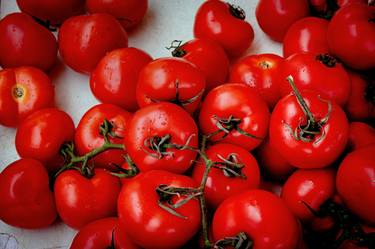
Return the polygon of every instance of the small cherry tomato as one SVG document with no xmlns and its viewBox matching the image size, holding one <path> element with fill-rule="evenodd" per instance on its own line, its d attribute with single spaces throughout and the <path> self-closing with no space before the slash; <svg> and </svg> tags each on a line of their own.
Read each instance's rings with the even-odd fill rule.
<svg viewBox="0 0 375 249">
<path fill-rule="evenodd" d="M 372 127 L 362 122 L 351 122 L 349 125 L 349 134 L 348 147 L 349 151 L 353 151 L 361 148 L 366 147 L 371 144 L 375 144 L 375 128 Z"/>
</svg>

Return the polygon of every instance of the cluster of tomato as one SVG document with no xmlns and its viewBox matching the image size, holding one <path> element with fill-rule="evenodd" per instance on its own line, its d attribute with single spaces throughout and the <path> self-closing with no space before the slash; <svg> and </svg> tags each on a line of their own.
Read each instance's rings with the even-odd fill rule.
<svg viewBox="0 0 375 249">
<path fill-rule="evenodd" d="M 345 0 L 334 1 L 316 0 L 280 1 L 260 0 L 255 11 L 259 25 L 270 38 L 283 43 L 284 58 L 274 54 L 249 55 L 237 60 L 252 44 L 254 33 L 241 8 L 218 0 L 205 0 L 196 13 L 194 24 L 195 39 L 184 43 L 175 40 L 170 47 L 173 57 L 154 59 L 138 48 L 129 48 L 126 29 L 135 28 L 147 11 L 147 0 L 53 0 L 16 0 L 22 12 L 8 15 L 0 21 L 0 64 L 4 68 L 0 73 L 0 124 L 17 128 L 15 140 L 16 149 L 21 158 L 7 166 L 0 175 L 0 219 L 11 226 L 33 229 L 50 226 L 58 217 L 69 226 L 79 230 L 70 248 L 227 248 L 282 249 L 325 248 L 374 248 L 375 202 L 375 129 L 370 125 L 375 116 L 375 88 L 373 71 L 375 67 L 375 8 L 365 1 Z M 78 72 L 89 74 L 92 93 L 102 102 L 87 111 L 76 127 L 68 114 L 54 107 L 54 88 L 46 73 L 55 65 L 58 50 L 65 64 Z M 60 25 L 57 41 L 49 29 Z M 81 15 L 85 7 L 90 14 Z"/>
</svg>

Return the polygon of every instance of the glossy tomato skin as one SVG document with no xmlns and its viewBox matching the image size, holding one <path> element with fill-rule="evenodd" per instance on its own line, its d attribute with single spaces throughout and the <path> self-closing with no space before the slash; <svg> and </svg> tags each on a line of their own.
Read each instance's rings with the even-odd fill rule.
<svg viewBox="0 0 375 249">
<path fill-rule="evenodd" d="M 285 58 L 290 56 L 295 53 L 310 52 L 316 54 L 324 54 L 329 53 L 329 50 L 327 38 L 327 32 L 329 21 L 321 18 L 313 17 L 306 17 L 297 21 L 291 25 L 284 37 L 283 42 L 283 54 Z"/>
<path fill-rule="evenodd" d="M 119 179 L 103 169 L 94 169 L 94 176 L 89 179 L 83 176 L 76 170 L 68 170 L 61 173 L 56 179 L 54 186 L 54 191 L 57 210 L 59 215 L 65 224 L 75 229 L 79 229 L 91 222 L 102 218 L 111 217 L 116 215 L 116 205 L 118 196 L 121 189 L 121 185 Z"/>
<path fill-rule="evenodd" d="M 219 119 L 228 119 L 232 116 L 233 118 L 240 119 L 238 126 L 240 129 L 256 137 L 254 138 L 243 135 L 235 129 L 231 130 L 227 135 L 223 131 L 211 137 L 210 140 L 215 141 L 219 141 L 238 145 L 248 150 L 251 150 L 258 146 L 266 136 L 268 129 L 270 115 L 266 102 L 257 94 L 255 90 L 244 84 L 240 83 L 232 83 L 219 86 L 210 91 L 203 102 L 199 116 L 199 124 L 203 134 L 209 134 L 218 131 Z"/>
<path fill-rule="evenodd" d="M 192 238 L 199 229 L 201 215 L 198 200 L 194 198 L 174 211 L 187 218 L 178 217 L 161 208 L 158 204 L 159 197 L 156 191 L 157 187 L 162 184 L 177 187 L 188 187 L 193 188 L 198 186 L 193 179 L 186 176 L 173 174 L 169 172 L 158 170 L 143 173 L 132 180 L 128 184 L 123 187 L 118 200 L 118 209 L 120 222 L 128 227 L 127 231 L 130 238 L 137 244 L 146 249 L 158 249 L 179 248 Z M 172 204 L 186 197 L 183 196 L 172 199 Z"/>
<path fill-rule="evenodd" d="M 9 225 L 21 228 L 34 229 L 46 227 L 52 224 L 55 220 L 57 216 L 57 213 L 53 194 L 49 187 L 49 176 L 43 164 L 36 160 L 32 159 L 19 159 L 6 167 L 0 174 L 0 196 L 1 200 L 0 205 L 0 219 Z"/>
<path fill-rule="evenodd" d="M 338 170 L 336 181 L 336 186 L 339 194 L 345 204 L 351 211 L 365 222 L 371 225 L 375 224 L 375 202 L 374 203 L 375 195 L 375 145 L 371 145 L 354 151 L 347 155 L 341 163 Z"/>
<path fill-rule="evenodd" d="M 306 0 L 291 1 L 287 0 L 259 0 L 256 10 L 256 17 L 259 25 L 264 32 L 272 39 L 279 42 L 282 42 L 285 35 L 291 25 L 298 20 L 309 15 L 309 8 L 308 1 Z"/>
<path fill-rule="evenodd" d="M 375 144 L 375 128 L 374 128 L 367 124 L 362 122 L 351 122 L 349 125 L 349 134 L 348 147 L 349 151 L 353 151 L 361 148 L 366 147 L 372 144 Z"/>
<path fill-rule="evenodd" d="M 73 141 L 74 135 L 74 124 L 70 116 L 65 112 L 55 108 L 48 108 L 37 111 L 30 115 L 24 120 L 20 124 L 17 130 L 15 138 L 15 144 L 18 154 L 23 158 L 33 158 L 39 160 L 46 166 L 49 171 L 57 170 L 63 164 L 63 159 L 59 152 L 62 145 L 66 142 Z"/>
<path fill-rule="evenodd" d="M 221 158 L 230 159 L 230 155 L 235 155 L 235 159 L 233 161 L 243 165 L 243 167 L 239 173 L 243 174 L 245 178 L 224 175 L 224 171 L 217 168 L 211 168 L 205 187 L 205 195 L 207 202 L 211 207 L 216 208 L 226 199 L 238 193 L 240 193 L 250 189 L 255 189 L 259 187 L 260 181 L 260 173 L 257 161 L 251 154 L 243 148 L 236 145 L 223 143 L 219 143 L 207 148 L 206 153 L 207 157 L 214 162 L 224 162 Z M 201 183 L 205 169 L 206 167 L 202 159 L 196 163 L 193 170 L 192 177 L 199 185 Z"/>
<path fill-rule="evenodd" d="M 221 45 L 230 57 L 236 57 L 242 55 L 250 46 L 254 38 L 254 32 L 252 26 L 242 18 L 238 17 L 232 13 L 236 12 L 236 6 L 232 6 L 225 2 L 218 0 L 208 0 L 201 5 L 196 14 L 194 25 L 194 36 L 197 38 L 206 38 L 214 40 Z"/>
<path fill-rule="evenodd" d="M 197 66 L 206 76 L 206 91 L 213 89 L 213 88 L 226 82 L 228 76 L 229 66 L 229 60 L 223 48 L 216 42 L 214 40 L 202 38 L 196 38 L 183 44 L 172 52 L 172 55 L 176 57 L 181 57 Z"/>
<path fill-rule="evenodd" d="M 330 99 L 334 101 L 342 107 L 343 107 L 348 100 L 350 93 L 351 84 L 349 76 L 342 64 L 338 62 L 332 57 L 328 55 L 318 55 L 311 53 L 296 53 L 286 59 L 284 62 L 282 70 L 282 76 L 284 79 L 280 85 L 281 96 L 285 96 L 293 90 L 286 79 L 290 74 L 293 78 L 296 86 L 300 91 L 306 89 L 314 90 L 320 93 L 323 98 Z M 326 63 L 324 61 L 325 59 L 333 61 Z M 328 63 L 334 63 L 331 65 Z"/>
<path fill-rule="evenodd" d="M 322 127 L 317 135 L 313 137 L 309 143 L 296 138 L 294 133 L 296 130 L 300 133 L 299 125 L 303 126 L 307 123 L 306 117 L 301 108 L 295 96 L 296 95 L 290 94 L 281 99 L 276 106 L 272 114 L 270 124 L 270 142 L 289 163 L 294 166 L 300 168 L 322 168 L 328 166 L 338 158 L 344 150 L 348 140 L 349 126 L 345 113 L 337 104 L 331 101 L 331 111 L 327 122 Z M 329 107 L 329 102 L 322 100 L 316 92 L 305 91 L 301 93 L 304 100 L 311 111 L 316 121 L 322 120 L 328 115 Z"/>
<path fill-rule="evenodd" d="M 136 91 L 137 104 L 142 107 L 155 103 L 163 101 L 171 102 L 179 105 L 192 114 L 199 106 L 206 84 L 205 76 L 198 68 L 191 63 L 181 58 L 160 58 L 149 63 L 140 71 Z"/>
<path fill-rule="evenodd" d="M 126 223 L 125 225 L 123 224 L 118 220 L 117 226 L 115 227 L 114 232 L 114 241 L 115 249 L 140 249 L 140 247 L 133 242 L 129 237 L 127 233 L 127 228 L 128 230 Z"/>
<path fill-rule="evenodd" d="M 26 13 L 37 18 L 46 22 L 49 22 L 54 25 L 58 25 L 68 18 L 72 16 L 80 14 L 84 12 L 84 6 L 85 0 L 66 0 L 60 1 L 62 0 L 17 0 L 17 4 L 21 11 Z"/>
<path fill-rule="evenodd" d="M 213 222 L 213 234 L 215 241 L 225 237 L 234 236 L 241 232 L 245 232 L 254 243 L 252 248 L 257 249 L 286 248 L 291 249 L 296 248 L 299 240 L 300 232 L 299 226 L 295 218 L 281 199 L 269 192 L 262 190 L 250 190 L 234 196 L 226 200 L 219 206 L 214 215 Z"/>
<path fill-rule="evenodd" d="M 352 68 L 360 70 L 370 69 L 375 67 L 375 41 L 375 26 L 374 21 L 369 21 L 375 17 L 375 7 L 358 3 L 354 4 L 349 4 L 341 8 L 336 12 L 329 25 L 327 36 L 330 52 L 336 56 L 347 65 Z"/>
<path fill-rule="evenodd" d="M 125 133 L 124 144 L 129 155 L 137 167 L 142 171 L 147 171 L 155 169 L 160 169 L 170 171 L 176 173 L 184 173 L 191 165 L 196 156 L 196 152 L 188 149 L 182 150 L 171 148 L 165 149 L 165 154 L 157 154 L 157 152 L 149 148 L 150 143 L 150 139 L 155 138 L 155 139 L 170 135 L 169 143 L 177 145 L 187 145 L 197 149 L 198 143 L 198 128 L 191 116 L 187 112 L 177 105 L 166 102 L 159 103 L 150 105 L 139 110 L 135 113 Z"/>
<path fill-rule="evenodd" d="M 126 32 L 118 21 L 111 15 L 103 13 L 98 14 L 74 16 L 66 20 L 61 27 L 58 34 L 59 50 L 61 56 L 64 62 L 75 71 L 88 74 L 95 68 L 98 63 L 106 53 L 118 48 L 123 48 L 128 46 L 128 37 Z"/>
<path fill-rule="evenodd" d="M 78 154 L 83 155 L 103 145 L 105 141 L 103 136 L 100 132 L 100 127 L 104 122 L 106 120 L 110 122 L 112 126 L 112 131 L 117 137 L 108 136 L 110 142 L 116 144 L 121 144 L 125 135 L 126 130 L 129 124 L 131 118 L 131 114 L 117 106 L 110 104 L 98 104 L 87 111 L 80 121 L 77 127 L 74 140 Z M 125 161 L 124 156 L 127 153 L 123 150 L 117 149 L 109 149 L 99 154 L 90 160 L 98 167 L 109 168 L 110 170 L 112 164 L 120 165 Z"/>
<path fill-rule="evenodd" d="M 148 5 L 148 0 L 91 0 L 87 0 L 86 4 L 88 12 L 93 13 L 107 13 L 115 17 L 121 24 L 125 29 L 130 29 L 134 27 L 141 22 L 147 11 Z"/>
<path fill-rule="evenodd" d="M 54 105 L 54 88 L 48 76 L 42 71 L 33 67 L 18 67 L 20 68 L 5 69 L 0 71 L 0 124 L 11 127 L 15 127 L 24 119 L 29 115 L 37 110 L 44 108 L 51 107 Z"/>
<path fill-rule="evenodd" d="M 148 54 L 141 50 L 136 48 L 123 48 L 114 50 L 105 55 L 100 61 L 90 77 L 90 84 L 91 90 L 97 99 L 104 103 L 108 103 L 117 105 L 129 111 L 134 112 L 139 108 L 136 99 L 136 87 L 139 74 L 142 68 L 153 59 Z"/>
<path fill-rule="evenodd" d="M 280 76 L 280 69 L 283 62 L 283 58 L 277 55 L 273 54 L 260 54 L 258 55 L 250 55 L 243 58 L 234 65 L 231 70 L 229 82 L 240 83 L 244 83 L 249 86 L 255 89 L 259 94 L 267 103 L 270 109 L 272 109 L 280 98 L 279 86 L 282 80 Z"/>
<path fill-rule="evenodd" d="M 24 13 L 12 13 L 0 20 L 0 65 L 4 68 L 26 66 L 33 66 L 45 71 L 49 70 L 55 64 L 57 57 L 57 44 L 56 39 L 52 33 L 32 19 L 32 17 Z"/>
</svg>

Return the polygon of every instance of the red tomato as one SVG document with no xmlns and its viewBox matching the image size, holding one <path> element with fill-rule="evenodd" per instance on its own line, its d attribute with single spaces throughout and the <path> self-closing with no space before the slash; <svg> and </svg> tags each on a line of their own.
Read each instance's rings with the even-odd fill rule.
<svg viewBox="0 0 375 249">
<path fill-rule="evenodd" d="M 280 198 L 266 191 L 260 190 L 250 190 L 243 193 L 233 196 L 222 203 L 215 212 L 213 220 L 213 233 L 215 241 L 228 237 L 236 236 L 238 233 L 243 232 L 253 241 L 253 249 L 272 249 L 276 248 L 283 249 L 291 249 L 296 248 L 300 235 L 299 227 L 295 218 Z"/>
<path fill-rule="evenodd" d="M 148 5 L 148 0 L 91 0 L 86 0 L 86 5 L 89 13 L 107 13 L 117 18 L 117 19 L 126 30 L 132 28 L 141 22 L 147 11 Z"/>
<path fill-rule="evenodd" d="M 195 151 L 186 149 L 182 150 L 174 148 L 168 148 L 167 144 L 181 145 L 179 146 L 187 145 L 191 147 L 197 148 L 198 144 L 198 129 L 194 121 L 189 114 L 177 105 L 166 102 L 162 102 L 142 108 L 135 113 L 128 127 L 125 132 L 124 145 L 130 157 L 138 168 L 142 171 L 148 171 L 154 169 L 160 169 L 170 171 L 176 173 L 183 173 L 190 167 L 197 154 Z"/>
<path fill-rule="evenodd" d="M 206 150 L 206 154 L 209 160 L 219 163 L 221 164 L 211 168 L 205 187 L 205 196 L 208 204 L 214 208 L 218 207 L 220 203 L 229 197 L 238 193 L 240 193 L 250 189 L 255 189 L 259 187 L 260 181 L 260 173 L 257 161 L 251 154 L 251 153 L 239 146 L 231 144 L 218 143 Z M 201 159 L 194 167 L 192 175 L 193 179 L 198 183 L 201 183 L 206 166 Z M 233 163 L 237 164 L 237 169 L 236 167 Z"/>
<path fill-rule="evenodd" d="M 330 52 L 336 56 L 347 65 L 355 69 L 362 70 L 370 69 L 375 67 L 375 25 L 374 21 L 375 11 L 375 7 L 357 3 L 358 4 L 349 4 L 339 9 L 334 16 L 329 24 L 327 36 Z"/>
<path fill-rule="evenodd" d="M 368 3 L 368 0 L 337 0 L 337 3 L 339 7 L 344 7 L 346 5 L 353 3 L 364 3 L 364 4 Z"/>
<path fill-rule="evenodd" d="M 54 88 L 48 76 L 37 68 L 29 67 L 21 67 L 17 68 L 0 70 L 0 124 L 7 126 L 15 127 L 24 119 L 29 115 L 37 110 L 44 108 L 54 106 Z"/>
<path fill-rule="evenodd" d="M 341 163 L 336 178 L 336 186 L 339 194 L 347 207 L 356 215 L 368 224 L 375 225 L 375 181 L 375 145 L 371 145 L 354 151 L 347 155 Z"/>
<path fill-rule="evenodd" d="M 55 108 L 50 108 L 48 109 L 43 109 L 35 112 L 22 121 L 19 126 L 16 133 L 15 142 L 16 149 L 19 155 L 23 158 L 33 158 L 39 160 L 46 166 L 49 171 L 53 171 L 59 168 L 63 164 L 63 159 L 60 153 L 60 148 L 65 142 L 72 141 L 74 137 L 74 124 L 70 116 L 66 113 Z"/>
<path fill-rule="evenodd" d="M 255 89 L 263 99 L 267 102 L 268 106 L 272 109 L 281 97 L 279 91 L 279 86 L 284 79 L 280 79 L 280 68 L 284 58 L 274 54 L 260 54 L 258 55 L 250 55 L 244 58 L 239 61 L 232 67 L 230 75 L 230 82 L 239 83 L 244 83 L 251 87 Z"/>
<path fill-rule="evenodd" d="M 94 169 L 94 176 L 88 179 L 83 176 L 76 170 L 68 170 L 61 173 L 56 179 L 54 186 L 54 190 L 57 209 L 59 215 L 65 224 L 75 229 L 79 229 L 91 222 L 100 219 L 117 215 L 116 214 L 116 205 L 118 196 L 121 189 L 121 185 L 119 179 L 103 169 Z"/>
<path fill-rule="evenodd" d="M 208 0 L 203 3 L 198 10 L 195 17 L 194 28 L 194 36 L 197 38 L 206 38 L 214 40 L 220 44 L 225 50 L 229 56 L 236 57 L 244 53 L 250 46 L 254 38 L 254 32 L 252 27 L 245 19 L 245 12 L 240 7 L 218 0 Z"/>
<path fill-rule="evenodd" d="M 32 19 L 29 15 L 22 13 L 12 13 L 0 20 L 0 64 L 3 68 L 25 66 L 33 66 L 45 71 L 49 70 L 55 64 L 57 57 L 57 44 L 56 39 L 52 33 Z"/>
<path fill-rule="evenodd" d="M 106 53 L 118 48 L 128 47 L 128 39 L 127 34 L 118 21 L 111 15 L 103 13 L 103 14 L 82 15 L 69 18 L 64 22 L 59 31 L 58 39 L 59 45 L 59 51 L 65 63 L 75 71 L 87 74 L 94 70 L 99 61 L 104 57 Z"/>
<path fill-rule="evenodd" d="M 139 74 L 142 68 L 153 59 L 148 54 L 141 50 L 136 48 L 124 48 L 115 50 L 109 53 L 101 59 L 96 68 L 92 73 L 90 79 L 90 86 L 93 93 L 97 99 L 104 103 L 108 103 L 117 105 L 129 111 L 135 112 L 138 108 L 138 105 L 136 99 L 136 87 Z"/>
<path fill-rule="evenodd" d="M 350 151 L 352 151 L 365 147 L 369 146 L 371 144 L 375 144 L 375 128 L 374 128 L 370 126 L 365 123 L 359 122 L 351 122 L 349 125 L 349 134 L 348 147 Z"/>
<path fill-rule="evenodd" d="M 84 5 L 85 1 L 83 0 L 23 0 L 17 0 L 17 4 L 21 11 L 26 13 L 32 16 L 55 25 L 59 25 L 60 24 L 69 17 L 80 14 L 84 12 Z"/>
<path fill-rule="evenodd" d="M 309 6 L 307 0 L 297 0 L 293 1 L 287 0 L 259 0 L 256 10 L 256 17 L 259 25 L 262 30 L 275 41 L 282 42 L 285 35 L 291 25 L 298 20 L 309 15 Z"/>
<path fill-rule="evenodd" d="M 104 137 L 100 132 L 100 128 L 103 124 L 105 120 L 109 121 L 112 127 L 111 132 L 112 130 L 113 135 L 109 135 L 109 142 L 117 144 L 121 144 L 125 135 L 126 130 L 130 121 L 131 117 L 130 113 L 114 105 L 108 104 L 98 104 L 87 111 L 82 118 L 79 123 L 76 130 L 74 141 L 79 155 L 84 155 L 96 148 L 101 147 L 104 143 Z M 92 159 L 92 162 L 98 167 L 111 168 L 112 163 L 120 165 L 125 161 L 124 159 L 125 151 L 117 149 L 109 149 L 99 154 Z"/>
<path fill-rule="evenodd" d="M 203 39 L 196 38 L 185 43 L 177 47 L 171 52 L 174 57 L 181 57 L 197 66 L 206 76 L 206 92 L 217 86 L 222 84 L 226 82 L 228 74 L 229 66 L 229 61 L 227 56 L 225 52 L 221 46 L 213 40 L 207 39 L 201 38 Z"/>
<path fill-rule="evenodd" d="M 235 84 L 225 84 L 215 88 L 209 92 L 202 104 L 201 110 L 199 116 L 199 123 L 202 133 L 208 135 L 219 131 L 219 133 L 210 137 L 211 141 L 219 141 L 238 145 L 248 150 L 252 150 L 260 144 L 267 134 L 270 116 L 266 102 L 251 88 L 243 84 Z"/>
<path fill-rule="evenodd" d="M 328 43 L 327 38 L 327 32 L 329 21 L 325 20 L 321 18 L 313 17 L 306 17 L 297 21 L 291 25 L 284 37 L 283 42 L 283 54 L 285 58 L 290 56 L 295 53 L 310 52 L 316 54 L 324 54 L 329 53 Z"/>
<path fill-rule="evenodd" d="M 126 226 L 129 237 L 137 244 L 146 249 L 150 248 L 157 249 L 179 248 L 192 238 L 199 229 L 201 215 L 200 212 L 198 200 L 192 199 L 180 207 L 175 209 L 176 213 L 184 217 L 177 216 L 159 206 L 157 202 L 161 202 L 165 205 L 171 205 L 188 197 L 181 195 L 175 195 L 168 201 L 162 201 L 156 189 L 162 185 L 185 188 L 192 188 L 196 187 L 196 183 L 191 178 L 182 175 L 178 175 L 165 171 L 154 170 L 142 174 L 132 180 L 122 188 L 118 201 L 118 209 L 120 222 Z"/>
<path fill-rule="evenodd" d="M 0 174 L 0 219 L 4 222 L 10 225 L 22 228 L 33 229 L 45 227 L 49 226 L 56 220 L 57 214 L 53 194 L 49 187 L 49 176 L 43 164 L 36 160 L 32 159 L 19 159 L 6 167 Z"/>
<path fill-rule="evenodd" d="M 113 236 L 114 236 L 114 249 L 140 249 L 139 245 L 138 247 L 132 240 L 131 241 L 127 233 L 127 225 L 125 225 L 120 222 L 118 222 L 116 227 L 115 228 Z"/>
<path fill-rule="evenodd" d="M 280 85 L 280 90 L 283 97 L 288 94 L 293 90 L 286 79 L 290 75 L 293 77 L 296 85 L 299 90 L 309 89 L 314 90 L 321 94 L 323 98 L 327 98 L 332 100 L 342 107 L 347 101 L 349 97 L 351 84 L 348 74 L 341 63 L 337 62 L 337 60 L 330 56 L 325 54 L 317 55 L 310 53 L 297 53 L 287 58 L 284 62 L 282 70 L 282 76 L 284 79 Z"/>
</svg>

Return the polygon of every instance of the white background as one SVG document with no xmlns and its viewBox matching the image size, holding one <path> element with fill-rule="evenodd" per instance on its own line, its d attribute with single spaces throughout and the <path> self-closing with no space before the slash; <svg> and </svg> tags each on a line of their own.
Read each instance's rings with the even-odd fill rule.
<svg viewBox="0 0 375 249">
<path fill-rule="evenodd" d="M 141 25 L 129 34 L 129 46 L 141 48 L 155 58 L 171 56 L 169 51 L 165 49 L 173 39 L 187 41 L 193 38 L 193 24 L 195 13 L 203 0 L 149 0 L 149 9 Z M 60 63 L 51 73 L 51 77 L 55 86 L 56 102 L 56 106 L 65 111 L 71 115 L 76 125 L 83 114 L 92 106 L 98 103 L 91 93 L 88 82 L 88 76 L 76 73 Z M 0 221 L 0 249 L 63 249 L 68 248 L 76 231 L 69 228 L 60 222 L 56 222 L 53 226 L 40 230 L 27 230 L 10 227 Z M 245 54 L 274 53 L 281 55 L 281 45 L 272 41 L 262 32 L 257 24 L 255 16 L 255 10 L 258 0 L 240 0 L 231 2 L 242 7 L 246 13 L 246 19 L 253 26 L 255 33 L 255 38 L 253 44 Z M 12 162 L 18 159 L 14 144 L 15 129 L 10 128 L 6 128 L 0 125 L 0 171 Z M 0 16 L 3 17 L 9 13 L 19 11 L 16 4 L 16 0 L 0 0 Z"/>
</svg>

